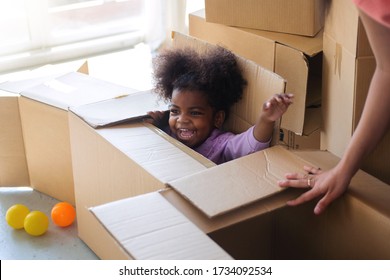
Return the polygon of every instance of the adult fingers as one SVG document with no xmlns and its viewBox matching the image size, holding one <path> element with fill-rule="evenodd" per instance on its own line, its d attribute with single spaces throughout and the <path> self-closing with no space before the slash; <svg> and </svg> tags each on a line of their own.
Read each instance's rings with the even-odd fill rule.
<svg viewBox="0 0 390 280">
<path fill-rule="evenodd" d="M 312 189 L 304 193 L 297 198 L 293 200 L 288 201 L 287 204 L 287 205 L 292 206 L 296 206 L 309 201 L 317 197 L 317 196 L 321 194 L 319 193 L 314 189 Z"/>
<path fill-rule="evenodd" d="M 312 178 L 307 177 L 307 178 L 294 179 L 290 180 L 282 180 L 278 181 L 279 186 L 281 187 L 285 187 L 304 188 L 312 188 L 314 184 L 314 182 Z"/>
<path fill-rule="evenodd" d="M 315 174 L 313 175 L 321 174 L 322 172 L 321 168 L 317 167 L 309 166 L 304 166 L 304 170 L 310 174 Z"/>
</svg>

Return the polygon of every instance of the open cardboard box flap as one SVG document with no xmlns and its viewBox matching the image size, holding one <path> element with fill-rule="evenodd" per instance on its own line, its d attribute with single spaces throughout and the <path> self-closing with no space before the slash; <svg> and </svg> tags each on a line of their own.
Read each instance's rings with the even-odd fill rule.
<svg viewBox="0 0 390 280">
<path fill-rule="evenodd" d="M 164 111 L 168 109 L 168 104 L 159 99 L 157 94 L 149 90 L 129 94 L 111 99 L 75 107 L 69 109 L 80 117 L 92 127 L 95 128 L 110 126 L 117 124 L 134 120 L 138 120 L 147 117 L 146 111 Z"/>
<path fill-rule="evenodd" d="M 302 166 L 311 164 L 279 146 L 275 146 L 270 148 L 226 163 L 193 175 L 169 182 L 169 186 L 173 188 L 211 218 L 233 210 L 281 191 L 285 189 L 278 186 L 277 181 L 283 179 L 286 172 L 302 172 Z"/>
<path fill-rule="evenodd" d="M 110 232 L 123 247 L 126 252 L 135 259 L 147 260 L 148 259 L 232 259 L 228 254 L 198 228 L 162 196 L 157 191 L 146 195 L 129 198 L 104 205 L 90 208 L 91 212 L 103 223 Z"/>
<path fill-rule="evenodd" d="M 20 93 L 23 96 L 67 111 L 70 107 L 74 107 L 95 102 L 129 94 L 137 91 L 136 90 L 126 87 L 114 84 L 103 80 L 97 79 L 82 73 L 76 72 L 70 72 L 70 73 L 44 81 L 43 83 L 27 89 Z"/>
<path fill-rule="evenodd" d="M 77 61 L 66 63 L 62 65 L 52 65 L 50 64 L 31 70 L 14 73 L 8 75 L 4 75 L 5 79 L 2 81 L 0 81 L 0 89 L 14 93 L 18 94 L 29 88 L 31 88 L 50 80 L 57 78 L 67 73 L 74 71 L 88 75 L 89 74 L 88 63 L 87 59 L 82 61 Z"/>
</svg>

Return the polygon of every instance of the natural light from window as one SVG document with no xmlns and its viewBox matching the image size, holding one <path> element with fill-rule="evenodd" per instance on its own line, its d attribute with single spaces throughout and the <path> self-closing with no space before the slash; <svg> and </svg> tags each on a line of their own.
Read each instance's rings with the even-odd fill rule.
<svg viewBox="0 0 390 280">
<path fill-rule="evenodd" d="M 147 21 L 145 14 L 145 0 L 7 0 L 1 0 L 0 5 L 0 39 L 2 43 L 0 47 L 0 73 L 13 67 L 17 67 L 19 63 L 30 64 L 36 64 L 40 61 L 49 61 L 63 59 L 68 59 L 74 56 L 93 53 L 94 49 L 99 53 L 107 49 L 117 49 L 134 45 L 144 40 Z M 58 53 L 59 50 L 67 50 L 67 53 Z M 57 46 L 67 47 L 58 49 Z M 27 56 L 22 52 L 28 52 Z"/>
</svg>

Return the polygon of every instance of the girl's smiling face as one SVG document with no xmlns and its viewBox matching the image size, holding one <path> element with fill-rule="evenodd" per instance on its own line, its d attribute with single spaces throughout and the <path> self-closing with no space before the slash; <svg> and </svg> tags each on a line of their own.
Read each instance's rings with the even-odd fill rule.
<svg viewBox="0 0 390 280">
<path fill-rule="evenodd" d="M 222 125 L 224 118 L 224 112 L 220 111 L 216 113 L 209 103 L 206 96 L 203 92 L 195 90 L 181 90 L 175 89 L 172 94 L 170 109 L 169 124 L 171 132 L 175 135 L 177 139 L 188 147 L 195 148 L 202 144 L 209 136 L 214 128 Z"/>
</svg>

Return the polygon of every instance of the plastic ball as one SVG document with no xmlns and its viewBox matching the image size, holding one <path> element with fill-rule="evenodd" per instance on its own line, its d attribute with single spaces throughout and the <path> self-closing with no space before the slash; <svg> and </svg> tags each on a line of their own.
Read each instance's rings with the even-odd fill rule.
<svg viewBox="0 0 390 280">
<path fill-rule="evenodd" d="M 24 228 L 27 233 L 33 236 L 39 236 L 45 233 L 47 230 L 49 226 L 49 219 L 43 212 L 39 211 L 33 211 L 28 214 L 24 220 Z"/>
<path fill-rule="evenodd" d="M 10 226 L 15 229 L 22 229 L 24 226 L 24 221 L 25 217 L 31 212 L 27 206 L 20 204 L 15 204 L 8 209 L 6 213 L 6 220 L 9 226 Z"/>
<path fill-rule="evenodd" d="M 76 213 L 75 208 L 69 203 L 65 202 L 60 202 L 53 206 L 51 213 L 51 217 L 54 224 L 61 227 L 66 227 L 72 224 L 74 221 L 76 217 Z"/>
</svg>

